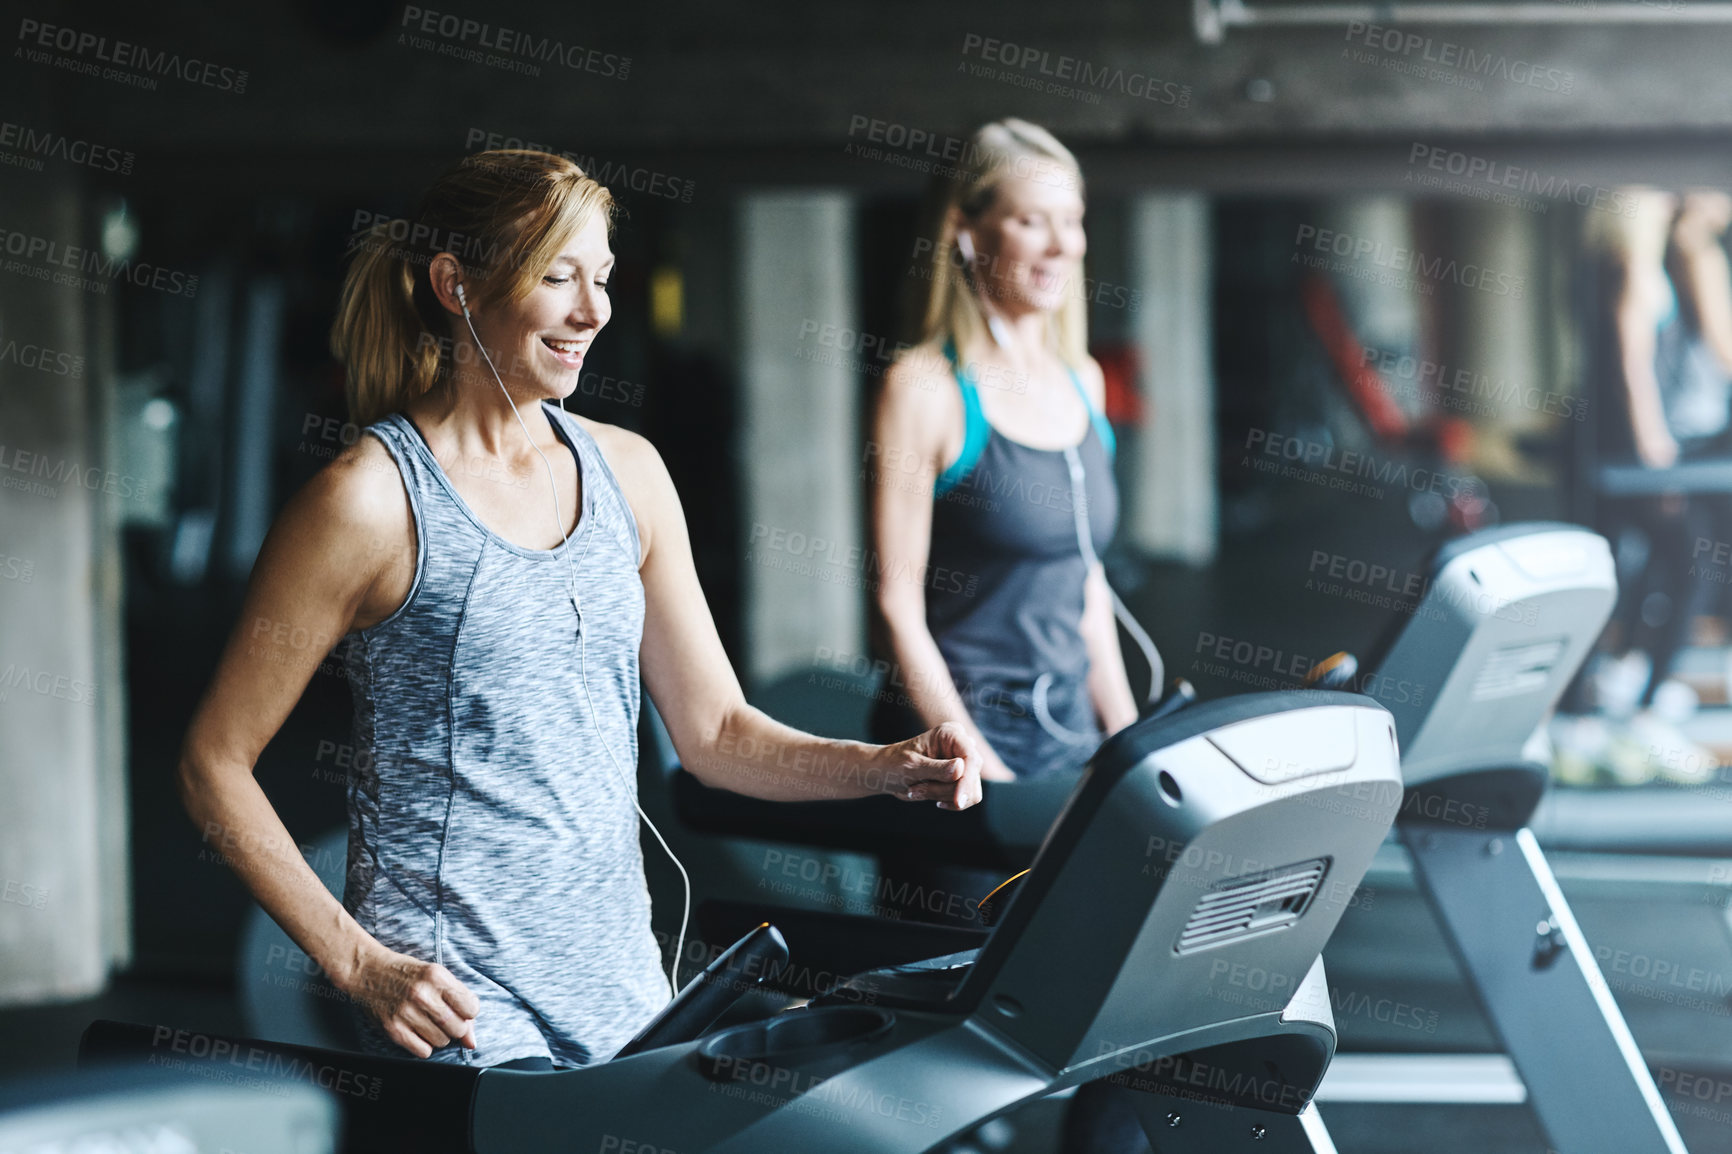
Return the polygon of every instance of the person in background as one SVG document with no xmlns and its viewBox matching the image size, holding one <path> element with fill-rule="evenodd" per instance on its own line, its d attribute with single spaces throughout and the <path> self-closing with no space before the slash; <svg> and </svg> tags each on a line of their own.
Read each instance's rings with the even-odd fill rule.
<svg viewBox="0 0 1732 1154">
<path fill-rule="evenodd" d="M 1100 560 L 1114 534 L 1119 500 L 1112 472 L 1114 434 L 1105 418 L 1103 370 L 1087 352 L 1083 181 L 1076 159 L 1050 132 L 1020 119 L 985 124 L 972 135 L 952 175 L 935 180 L 928 230 L 932 256 L 922 281 L 919 341 L 888 370 L 871 421 L 871 540 L 884 572 L 876 591 L 876 646 L 898 671 L 905 696 L 881 694 L 872 713 L 873 741 L 896 741 L 945 722 L 964 727 L 983 753 L 982 781 L 1034 778 L 1080 769 L 1105 738 L 1139 717 L 1118 642 L 1114 599 Z M 1097 1081 L 1079 1089 L 1067 1118 L 1067 1152 L 1132 1150 L 1141 1133 L 1121 1089 Z M 980 899 L 1002 878 L 885 856 L 880 869 L 900 879 Z"/>
<path fill-rule="evenodd" d="M 1605 397 L 1603 450 L 1659 470 L 1690 460 L 1728 455 L 1732 420 L 1732 277 L 1722 239 L 1732 218 L 1732 198 L 1720 191 L 1698 190 L 1679 195 L 1652 189 L 1626 189 L 1633 212 L 1590 214 L 1590 237 L 1600 252 L 1606 290 Z M 1627 650 L 1603 665 L 1597 679 L 1598 696 L 1617 724 L 1601 729 L 1583 752 L 1627 785 L 1661 777 L 1686 783 L 1705 781 L 1717 766 L 1715 757 L 1680 729 L 1697 708 L 1696 693 L 1672 674 L 1697 618 L 1712 608 L 1723 583 L 1703 566 L 1700 542 L 1732 541 L 1732 495 L 1678 492 L 1627 503 L 1620 541 L 1621 568 L 1636 571 L 1625 579 L 1619 614 Z"/>
<path fill-rule="evenodd" d="M 974 132 L 953 176 L 936 181 L 919 341 L 888 370 L 871 421 L 871 539 L 885 574 L 876 589 L 876 644 L 900 672 L 905 696 L 881 696 L 871 718 L 876 741 L 907 736 L 944 721 L 961 725 L 979 740 L 984 756 L 983 780 L 1002 781 L 1078 769 L 1107 735 L 1137 719 L 1118 641 L 1112 595 L 1099 559 L 1113 536 L 1119 502 L 1112 472 L 1113 434 L 1103 415 L 1103 372 L 1086 350 L 1084 189 L 1077 161 L 1049 132 L 1022 120 L 1006 119 Z"/>
</svg>

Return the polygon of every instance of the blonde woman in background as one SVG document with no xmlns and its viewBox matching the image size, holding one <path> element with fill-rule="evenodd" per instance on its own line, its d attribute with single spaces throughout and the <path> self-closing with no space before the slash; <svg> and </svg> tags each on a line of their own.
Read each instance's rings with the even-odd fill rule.
<svg viewBox="0 0 1732 1154">
<path fill-rule="evenodd" d="M 1099 559 L 1113 536 L 1119 502 L 1112 472 L 1113 432 L 1104 417 L 1103 371 L 1087 352 L 1083 180 L 1073 155 L 1048 132 L 1028 122 L 1008 118 L 975 131 L 953 174 L 936 182 L 919 342 L 888 371 L 875 406 L 867 459 L 873 463 L 871 535 L 884 575 L 876 590 L 877 645 L 899 671 L 905 697 L 882 696 L 872 718 L 876 740 L 946 722 L 962 726 L 981 742 L 987 781 L 1037 776 L 1080 767 L 1105 737 L 1138 717 L 1116 636 L 1113 599 Z"/>
<path fill-rule="evenodd" d="M 985 780 L 1032 778 L 1080 768 L 1104 739 L 1139 716 L 1118 643 L 1113 600 L 1100 560 L 1114 533 L 1119 502 L 1112 470 L 1113 432 L 1104 417 L 1104 374 L 1087 351 L 1083 182 L 1077 160 L 1050 132 L 1024 121 L 1006 118 L 975 131 L 953 173 L 935 181 L 928 230 L 933 255 L 922 284 L 919 342 L 887 371 L 871 423 L 871 536 L 883 571 L 876 593 L 876 645 L 899 672 L 900 695 L 881 694 L 872 716 L 874 741 L 892 741 L 939 723 L 964 727 L 983 752 Z M 1138 1150 L 1142 1135 L 1122 1090 L 1098 1081 L 1079 1088 L 1067 1117 L 1066 1152 Z M 1000 878 L 886 854 L 881 871 L 923 889 L 982 898 Z"/>
<path fill-rule="evenodd" d="M 1641 188 L 1623 190 L 1628 213 L 1588 213 L 1588 242 L 1602 274 L 1598 363 L 1605 402 L 1599 419 L 1601 453 L 1661 470 L 1686 460 L 1728 456 L 1732 414 L 1732 277 L 1722 239 L 1732 217 L 1732 198 L 1719 191 L 1699 190 L 1683 194 Z M 1679 493 L 1619 502 L 1623 533 L 1639 528 L 1647 552 L 1637 572 L 1625 575 L 1619 614 L 1626 653 L 1602 666 L 1595 683 L 1613 723 L 1591 722 L 1564 741 L 1564 775 L 1581 778 L 1597 762 L 1626 785 L 1661 777 L 1685 783 L 1705 781 L 1716 766 L 1713 755 L 1681 732 L 1696 706 L 1695 692 L 1671 676 L 1695 618 L 1711 606 L 1720 587 L 1703 564 L 1699 543 L 1732 540 L 1732 497 L 1722 493 Z"/>
</svg>

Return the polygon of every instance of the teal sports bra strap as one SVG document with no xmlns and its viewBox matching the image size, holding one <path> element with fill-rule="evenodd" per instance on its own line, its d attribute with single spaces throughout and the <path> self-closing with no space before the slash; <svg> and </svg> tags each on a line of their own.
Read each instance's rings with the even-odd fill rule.
<svg viewBox="0 0 1732 1154">
<path fill-rule="evenodd" d="M 984 451 L 990 434 L 990 427 L 984 417 L 980 402 L 978 390 L 960 364 L 953 341 L 947 338 L 943 350 L 952 367 L 961 391 L 964 406 L 965 426 L 964 442 L 958 458 L 948 466 L 935 482 L 934 496 L 941 496 L 957 486 L 976 464 Z"/>
<path fill-rule="evenodd" d="M 1660 317 L 1656 324 L 1656 331 L 1663 329 L 1679 316 L 1678 299 L 1670 275 L 1662 272 L 1661 285 L 1664 291 L 1663 306 Z"/>
<path fill-rule="evenodd" d="M 1110 423 L 1103 414 L 1095 409 L 1075 370 L 1066 365 L 1074 386 L 1084 403 L 1096 432 L 1110 459 L 1116 455 L 1116 439 Z"/>
</svg>

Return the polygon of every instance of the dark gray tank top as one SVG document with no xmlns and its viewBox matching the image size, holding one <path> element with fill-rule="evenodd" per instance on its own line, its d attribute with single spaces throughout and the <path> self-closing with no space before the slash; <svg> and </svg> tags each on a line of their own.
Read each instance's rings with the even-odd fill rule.
<svg viewBox="0 0 1732 1154">
<path fill-rule="evenodd" d="M 1089 661 L 1080 629 L 1088 564 L 1078 532 L 1077 507 L 1080 503 L 1094 555 L 1105 552 L 1116 526 L 1118 503 L 1107 439 L 1111 433 L 1072 373 L 1072 379 L 1091 415 L 1089 430 L 1074 451 L 1036 449 L 1006 438 L 985 423 L 972 375 L 958 365 L 956 374 L 965 404 L 964 455 L 941 477 L 934 500 L 926 597 L 927 625 L 975 722 L 1009 767 L 1027 778 L 1082 765 L 1103 739 L 1086 686 Z M 1073 452 L 1081 467 L 1082 485 L 1076 486 L 1069 457 Z"/>
<path fill-rule="evenodd" d="M 432 1061 L 488 1065 L 538 1055 L 571 1067 L 607 1060 L 669 1000 L 653 933 L 634 805 L 640 644 L 644 607 L 636 520 L 593 438 L 557 406 L 542 408 L 577 460 L 582 480 L 582 517 L 568 542 L 552 550 L 527 549 L 495 535 L 470 511 L 409 419 L 396 413 L 365 428 L 386 446 L 401 472 L 416 526 L 417 554 L 412 591 L 393 615 L 349 637 L 345 659 L 354 701 L 355 765 L 348 788 L 349 852 L 344 904 L 360 925 L 388 948 L 445 966 L 480 999 L 476 1053 L 465 1055 L 455 1043 L 434 1052 Z M 589 693 L 580 682 L 578 624 L 568 591 L 567 553 L 576 568 Z M 366 1050 L 406 1057 L 365 1013 L 357 1013 Z M 617 771 L 600 739 L 608 741 L 624 775 Z"/>
</svg>

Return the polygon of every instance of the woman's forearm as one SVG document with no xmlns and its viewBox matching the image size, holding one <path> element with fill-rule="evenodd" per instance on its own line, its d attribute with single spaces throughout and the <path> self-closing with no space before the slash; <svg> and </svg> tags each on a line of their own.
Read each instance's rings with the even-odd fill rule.
<svg viewBox="0 0 1732 1154">
<path fill-rule="evenodd" d="M 1676 446 L 1667 426 L 1654 363 L 1656 345 L 1651 298 L 1654 290 L 1639 291 L 1643 282 L 1626 281 L 1613 312 L 1625 406 L 1638 455 L 1649 466 L 1666 466 L 1676 454 Z"/>
<path fill-rule="evenodd" d="M 697 749 L 681 752 L 682 766 L 707 785 L 770 801 L 837 800 L 900 792 L 904 786 L 880 756 L 883 747 L 855 741 L 823 738 L 791 728 L 743 702 L 729 711 Z"/>
<path fill-rule="evenodd" d="M 184 761 L 178 773 L 182 799 L 188 814 L 199 827 L 204 844 L 236 873 L 264 910 L 327 975 L 338 988 L 347 990 L 365 952 L 378 945 L 330 893 L 306 859 L 248 768 L 241 767 L 216 770 Z"/>
<path fill-rule="evenodd" d="M 1103 731 L 1110 735 L 1137 720 L 1138 706 L 1127 675 L 1111 607 L 1111 593 L 1102 575 L 1090 580 L 1082 633 L 1090 665 L 1086 686 Z"/>
<path fill-rule="evenodd" d="M 1123 665 L 1122 655 L 1116 642 L 1112 644 L 1110 653 L 1097 654 L 1095 645 L 1090 647 L 1090 670 L 1087 681 L 1090 698 L 1104 732 L 1109 735 L 1135 722 L 1139 716 L 1136 700 Z"/>
<path fill-rule="evenodd" d="M 1669 440 L 1671 436 L 1665 417 L 1659 386 L 1650 360 L 1639 357 L 1627 357 L 1624 362 L 1627 411 L 1639 454 L 1650 464 L 1666 464 L 1671 462 L 1650 460 L 1652 454 L 1651 446 Z"/>
<path fill-rule="evenodd" d="M 937 728 L 890 746 L 819 737 L 784 725 L 743 702 L 729 710 L 713 731 L 713 737 L 682 753 L 683 766 L 707 785 L 766 800 L 786 802 L 851 799 L 885 794 L 907 801 L 936 801 L 943 807 L 957 809 L 973 804 L 980 797 L 968 760 L 979 756 L 979 747 L 955 727 Z"/>
</svg>

